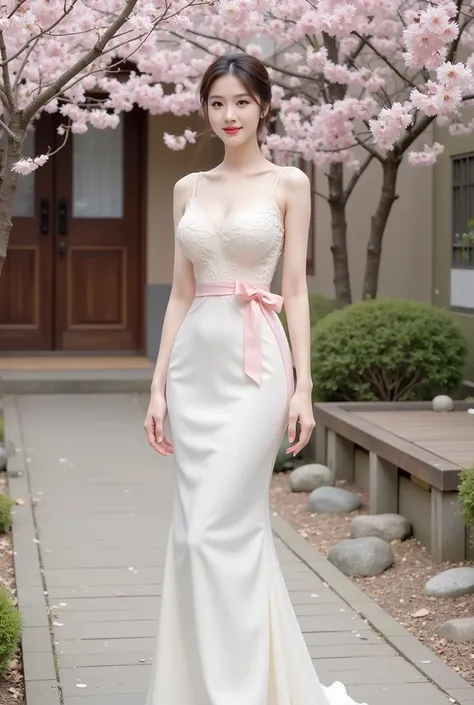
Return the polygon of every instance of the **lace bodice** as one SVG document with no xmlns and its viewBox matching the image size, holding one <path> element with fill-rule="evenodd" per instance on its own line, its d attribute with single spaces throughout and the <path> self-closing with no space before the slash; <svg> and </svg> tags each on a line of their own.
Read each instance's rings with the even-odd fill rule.
<svg viewBox="0 0 474 705">
<path fill-rule="evenodd" d="M 257 285 L 270 286 L 282 251 L 284 235 L 283 216 L 272 192 L 268 195 L 257 199 L 254 203 L 234 209 L 219 227 L 212 222 L 194 195 L 188 202 L 184 213 L 178 225 L 176 237 L 185 255 L 193 264 L 196 282 L 227 281 L 238 279 Z"/>
</svg>

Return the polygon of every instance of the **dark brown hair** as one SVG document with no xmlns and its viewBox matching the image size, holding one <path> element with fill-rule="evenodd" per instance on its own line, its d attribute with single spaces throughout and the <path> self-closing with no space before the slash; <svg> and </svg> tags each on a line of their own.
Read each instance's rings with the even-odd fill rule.
<svg viewBox="0 0 474 705">
<path fill-rule="evenodd" d="M 263 63 L 254 57 L 244 52 L 221 55 L 208 67 L 202 78 L 199 89 L 199 102 L 206 121 L 207 126 L 209 129 L 208 103 L 211 87 L 216 80 L 227 75 L 233 75 L 240 80 L 250 95 L 256 100 L 262 111 L 270 107 L 272 97 L 271 84 L 268 72 Z M 260 118 L 257 130 L 257 136 L 260 144 L 261 143 L 264 131 L 270 117 L 269 110 L 266 116 Z"/>
</svg>

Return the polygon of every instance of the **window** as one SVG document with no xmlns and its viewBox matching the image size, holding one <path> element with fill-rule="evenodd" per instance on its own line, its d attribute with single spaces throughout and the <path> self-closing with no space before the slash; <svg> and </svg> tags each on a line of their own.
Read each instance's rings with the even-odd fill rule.
<svg viewBox="0 0 474 705">
<path fill-rule="evenodd" d="M 458 156 L 452 158 L 452 267 L 458 269 L 469 269 L 474 268 L 474 153 Z"/>
</svg>

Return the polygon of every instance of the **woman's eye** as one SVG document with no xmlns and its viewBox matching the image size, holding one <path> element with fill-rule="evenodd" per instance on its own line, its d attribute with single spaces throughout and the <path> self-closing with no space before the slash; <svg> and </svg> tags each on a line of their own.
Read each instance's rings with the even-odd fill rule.
<svg viewBox="0 0 474 705">
<path fill-rule="evenodd" d="M 241 100 L 237 102 L 239 103 L 238 104 L 246 105 L 250 103 L 249 102 L 245 100 Z"/>
<path fill-rule="evenodd" d="M 221 102 L 217 101 L 214 102 L 210 104 L 212 105 L 210 106 L 215 107 L 219 107 L 223 104 Z"/>
</svg>

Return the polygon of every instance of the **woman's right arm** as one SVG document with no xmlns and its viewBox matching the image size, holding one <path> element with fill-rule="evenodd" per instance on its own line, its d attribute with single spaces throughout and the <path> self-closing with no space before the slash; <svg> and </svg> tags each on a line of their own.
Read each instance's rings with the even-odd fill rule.
<svg viewBox="0 0 474 705">
<path fill-rule="evenodd" d="M 175 339 L 195 296 L 195 281 L 192 264 L 184 255 L 175 237 L 175 246 L 172 287 L 163 323 L 159 350 L 151 385 L 151 394 L 150 403 L 144 425 L 150 445 L 161 453 L 172 452 L 171 445 L 164 437 L 163 430 L 163 423 L 166 410 L 165 394 L 166 390 L 166 379 L 169 362 Z M 194 178 L 194 174 L 189 174 L 175 184 L 173 195 L 173 216 L 175 232 L 191 193 Z"/>
<path fill-rule="evenodd" d="M 190 307 L 195 295 L 195 281 L 191 262 L 184 255 L 175 237 L 175 246 L 172 287 L 164 319 L 159 350 L 151 387 L 151 393 L 164 395 L 169 360 L 176 336 Z M 178 224 L 184 212 L 185 206 L 190 194 L 190 181 L 195 177 L 192 173 L 175 183 L 173 198 L 173 216 L 175 233 Z"/>
</svg>

